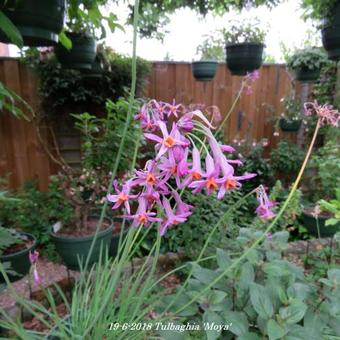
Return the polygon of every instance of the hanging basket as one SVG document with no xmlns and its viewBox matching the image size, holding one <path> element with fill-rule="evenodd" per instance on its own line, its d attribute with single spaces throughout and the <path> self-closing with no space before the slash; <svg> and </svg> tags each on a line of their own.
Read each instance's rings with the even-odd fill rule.
<svg viewBox="0 0 340 340">
<path fill-rule="evenodd" d="M 62 44 L 58 44 L 55 49 L 55 53 L 58 60 L 63 67 L 67 68 L 83 70 L 85 69 L 90 70 L 92 69 L 92 65 L 95 60 L 96 54 L 96 43 L 94 38 L 80 33 L 67 32 L 66 34 L 72 42 L 72 48 L 68 51 Z"/>
<path fill-rule="evenodd" d="M 242 76 L 246 75 L 248 73 L 260 68 L 263 62 L 263 56 L 264 44 L 258 43 L 242 43 L 238 44 L 230 44 L 226 45 L 226 60 L 227 66 L 233 75 Z"/>
<path fill-rule="evenodd" d="M 284 118 L 281 118 L 279 121 L 279 125 L 281 130 L 287 132 L 297 132 L 299 129 L 301 125 L 302 121 L 300 120 L 288 120 Z"/>
<path fill-rule="evenodd" d="M 335 5 L 334 10 L 330 12 L 332 13 L 332 17 L 325 20 L 324 27 L 322 30 L 322 43 L 328 54 L 329 59 L 336 61 L 340 60 L 340 0 Z"/>
<path fill-rule="evenodd" d="M 196 80 L 201 81 L 211 81 L 215 76 L 218 64 L 218 62 L 216 61 L 198 61 L 192 63 L 192 73 Z"/>
<path fill-rule="evenodd" d="M 309 69 L 304 67 L 305 68 L 299 68 L 294 70 L 295 75 L 295 79 L 301 82 L 314 82 L 319 79 L 320 75 L 320 69 L 312 70 Z"/>
<path fill-rule="evenodd" d="M 58 41 L 58 36 L 63 27 L 65 12 L 65 0 L 22 0 L 17 2 L 13 0 L 6 4 L 6 8 L 13 8 L 13 10 L 5 9 L 4 13 L 13 23 L 17 27 L 23 38 L 24 45 L 33 47 L 42 46 L 50 46 L 55 45 Z M 0 41 L 6 43 L 10 43 L 9 38 L 2 33 L 0 36 Z"/>
</svg>

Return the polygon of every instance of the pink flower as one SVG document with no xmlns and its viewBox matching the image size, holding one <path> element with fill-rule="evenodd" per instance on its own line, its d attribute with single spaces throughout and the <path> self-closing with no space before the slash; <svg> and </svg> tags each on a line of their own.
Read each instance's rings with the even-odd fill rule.
<svg viewBox="0 0 340 340">
<path fill-rule="evenodd" d="M 141 197 L 138 200 L 139 205 L 135 215 L 123 215 L 122 217 L 133 220 L 132 225 L 134 227 L 136 227 L 140 225 L 143 226 L 147 227 L 149 226 L 151 222 L 160 222 L 163 220 L 160 218 L 155 217 L 157 213 L 153 212 L 147 211 L 147 202 L 145 198 Z"/>
<path fill-rule="evenodd" d="M 188 146 L 188 142 L 183 141 L 175 123 L 173 123 L 172 129 L 169 135 L 165 123 L 162 121 L 158 121 L 158 124 L 160 128 L 163 135 L 163 138 L 160 137 L 154 134 L 146 133 L 144 135 L 146 138 L 157 142 L 156 147 L 156 148 L 160 148 L 159 149 L 157 156 L 156 155 L 156 160 L 160 158 L 162 155 L 176 146 L 186 147 Z"/>
<path fill-rule="evenodd" d="M 209 194 L 210 196 L 212 192 L 218 189 L 218 185 L 217 183 L 220 170 L 219 166 L 215 166 L 214 160 L 209 153 L 208 153 L 205 160 L 206 164 L 206 171 L 203 176 L 203 179 L 195 181 L 189 184 L 188 188 L 194 188 L 193 193 L 197 193 L 201 191 L 202 189 L 206 188 L 208 196 Z"/>
<path fill-rule="evenodd" d="M 168 228 L 168 227 L 182 223 L 186 221 L 188 216 L 188 213 L 182 213 L 176 212 L 176 215 L 173 211 L 167 198 L 163 197 L 163 205 L 166 215 L 166 219 L 162 224 L 160 228 L 160 235 L 163 236 L 166 232 Z"/>
<path fill-rule="evenodd" d="M 261 185 L 260 185 L 257 190 L 257 199 L 259 203 L 259 205 L 256 210 L 256 214 L 263 220 L 267 220 L 272 219 L 276 215 L 270 210 L 276 205 L 275 202 L 270 201 L 266 193 L 266 192 L 265 188 Z"/>
<path fill-rule="evenodd" d="M 113 183 L 115 190 L 117 194 L 108 194 L 107 196 L 107 200 L 113 203 L 115 203 L 112 208 L 113 209 L 118 209 L 123 203 L 125 207 L 128 214 L 130 214 L 130 210 L 129 199 L 137 197 L 136 195 L 130 195 L 130 191 L 132 183 L 132 181 L 130 180 L 126 182 L 127 183 L 123 185 L 122 190 L 119 190 L 118 186 L 118 182 L 116 179 Z"/>
<path fill-rule="evenodd" d="M 167 104 L 166 106 L 167 112 L 167 116 L 169 117 L 173 115 L 174 117 L 178 118 L 178 113 L 182 106 L 181 104 L 176 105 L 175 100 L 175 98 L 172 103 L 173 104 Z"/>
<path fill-rule="evenodd" d="M 305 111 L 305 115 L 309 116 L 314 115 L 316 115 L 320 120 L 323 125 L 331 125 L 335 127 L 338 127 L 340 119 L 340 114 L 338 110 L 333 109 L 333 106 L 329 105 L 319 105 L 316 100 L 315 102 L 309 102 L 304 104 Z"/>
<path fill-rule="evenodd" d="M 42 282 L 38 273 L 37 266 L 37 264 L 39 256 L 39 252 L 35 250 L 33 251 L 35 252 L 29 252 L 29 260 L 33 269 L 33 276 L 34 282 L 38 285 L 40 285 Z"/>
<path fill-rule="evenodd" d="M 237 188 L 240 188 L 242 185 L 239 181 L 251 179 L 257 175 L 253 173 L 248 173 L 242 176 L 230 176 L 224 177 L 221 179 L 217 180 L 217 182 L 220 186 L 220 189 L 217 196 L 218 199 L 222 199 L 224 196 L 226 192 L 233 190 Z"/>
</svg>

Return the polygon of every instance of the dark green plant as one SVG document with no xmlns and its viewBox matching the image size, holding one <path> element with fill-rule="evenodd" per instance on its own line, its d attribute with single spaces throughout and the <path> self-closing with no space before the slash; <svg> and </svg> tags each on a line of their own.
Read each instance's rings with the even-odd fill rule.
<svg viewBox="0 0 340 340">
<path fill-rule="evenodd" d="M 335 225 L 339 223 L 340 223 L 340 188 L 336 188 L 336 198 L 329 201 L 321 200 L 319 201 L 320 207 L 323 211 L 327 211 L 333 214 L 334 216 L 328 219 L 325 224 L 326 226 L 331 225 Z"/>
<path fill-rule="evenodd" d="M 69 221 L 74 214 L 73 210 L 62 195 L 59 188 L 60 183 L 56 182 L 56 178 L 52 177 L 50 182 L 49 191 L 45 193 L 38 190 L 35 182 L 28 182 L 21 188 L 10 195 L 17 200 L 10 200 L 2 203 L 0 207 L 0 219 L 4 226 L 12 228 L 33 234 L 39 241 L 40 245 L 42 246 L 43 254 L 51 258 L 56 258 L 50 242 L 49 232 L 53 223 L 57 221 Z"/>
<path fill-rule="evenodd" d="M 242 339 L 256 339 L 265 338 L 271 340 L 289 338 L 307 339 L 311 338 L 315 339 L 330 338 L 339 334 L 339 314 L 333 310 L 339 311 L 340 277 L 340 269 L 329 269 L 325 277 L 316 282 L 309 283 L 302 268 L 283 259 L 282 252 L 287 246 L 289 233 L 282 231 L 268 236 L 267 240 L 246 259 L 237 266 L 222 280 L 213 286 L 211 282 L 233 263 L 233 258 L 229 251 L 218 248 L 216 252 L 216 261 L 213 268 L 203 267 L 195 263 L 193 269 L 193 276 L 184 292 L 170 310 L 175 312 L 205 288 L 206 292 L 181 312 L 179 322 L 184 324 L 188 323 L 200 325 L 205 331 L 207 339 L 233 338 Z M 238 246 L 241 251 L 251 245 L 258 236 L 258 231 L 253 231 L 249 229 L 241 229 L 237 242 Z M 207 323 L 229 326 L 223 330 L 206 327 Z M 173 294 L 164 298 L 165 306 L 173 300 Z"/>
<path fill-rule="evenodd" d="M 131 58 L 123 56 L 106 49 L 99 53 L 99 57 L 104 66 L 103 72 L 101 77 L 94 79 L 87 79 L 80 71 L 63 69 L 53 55 L 44 60 L 40 60 L 40 52 L 36 49 L 29 49 L 24 51 L 22 61 L 33 67 L 37 72 L 40 78 L 39 89 L 39 93 L 42 100 L 42 110 L 45 115 L 52 117 L 59 116 L 64 113 L 81 113 L 87 111 L 98 113 L 104 111 L 107 99 L 115 101 L 122 97 L 126 97 L 131 83 Z M 142 97 L 145 84 L 146 78 L 150 71 L 150 63 L 138 57 L 137 62 L 137 95 Z"/>
<path fill-rule="evenodd" d="M 295 178 L 296 175 L 301 166 L 302 162 L 304 158 L 304 152 L 295 144 L 286 140 L 282 140 L 278 143 L 277 148 L 273 149 L 270 155 L 271 165 L 276 173 L 279 173 L 289 175 L 290 178 Z"/>
<path fill-rule="evenodd" d="M 311 200 L 316 202 L 320 199 L 333 199 L 336 195 L 336 189 L 340 187 L 340 178 L 339 173 L 340 173 L 339 150 L 340 135 L 337 128 L 333 128 L 329 127 L 325 137 L 325 144 L 321 147 L 313 154 L 309 167 L 311 169 L 317 170 L 308 186 Z"/>
<path fill-rule="evenodd" d="M 304 17 L 306 18 L 310 18 L 320 20 L 327 19 L 331 17 L 334 6 L 337 2 L 337 0 L 304 0 L 300 3 L 305 12 L 304 13 Z"/>
<path fill-rule="evenodd" d="M 287 60 L 287 67 L 293 70 L 303 69 L 307 69 L 311 71 L 319 70 L 328 63 L 330 63 L 325 52 L 319 48 L 311 47 L 295 51 L 293 55 L 289 56 Z"/>
<path fill-rule="evenodd" d="M 163 238 L 161 247 L 162 253 L 171 252 L 183 252 L 186 257 L 191 258 L 195 258 L 197 254 L 204 244 L 208 235 L 215 224 L 229 207 L 236 203 L 244 194 L 240 191 L 233 191 L 221 201 L 215 197 L 211 197 L 207 200 L 205 194 L 191 194 L 189 191 L 184 193 L 183 198 L 186 203 L 195 206 L 195 210 L 186 223 L 179 228 L 169 229 L 167 233 Z M 254 216 L 253 207 L 257 204 L 250 198 L 239 209 L 235 210 L 221 226 L 219 233 L 216 233 L 207 252 L 212 253 L 217 246 L 221 246 L 237 236 L 240 226 L 248 225 Z M 152 246 L 155 240 L 156 235 L 149 233 L 140 251 L 142 254 Z"/>
<path fill-rule="evenodd" d="M 81 147 L 82 155 L 82 167 L 86 170 L 90 171 L 96 169 L 108 173 L 113 167 L 121 138 L 121 136 L 128 109 L 128 102 L 122 98 L 115 103 L 109 100 L 107 101 L 106 106 L 107 116 L 100 118 L 88 113 L 76 114 L 71 115 L 76 119 L 75 126 L 81 133 L 82 143 Z M 131 163 L 134 153 L 136 140 L 140 138 L 140 130 L 137 122 L 133 121 L 128 131 L 126 144 L 118 170 L 125 171 Z M 133 109 L 136 113 L 139 106 L 140 107 L 140 102 L 136 100 Z M 142 157 L 141 152 L 138 157 Z"/>
<path fill-rule="evenodd" d="M 14 245 L 19 244 L 23 242 L 23 236 L 19 233 L 16 230 L 12 229 L 5 228 L 0 225 L 0 258 L 1 256 L 5 250 Z"/>
<path fill-rule="evenodd" d="M 334 97 L 336 85 L 336 81 L 337 69 L 336 63 L 327 63 L 322 67 L 319 79 L 316 82 L 313 87 L 313 94 L 316 100 L 320 103 L 327 103 L 332 105 L 334 101 Z"/>
</svg>

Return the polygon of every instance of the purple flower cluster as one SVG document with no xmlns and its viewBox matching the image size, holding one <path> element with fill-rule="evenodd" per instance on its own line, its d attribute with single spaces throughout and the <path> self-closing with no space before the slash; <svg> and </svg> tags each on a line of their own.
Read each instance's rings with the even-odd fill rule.
<svg viewBox="0 0 340 340">
<path fill-rule="evenodd" d="M 134 118 L 139 120 L 146 139 L 155 144 L 155 158 L 147 161 L 144 169 L 135 170 L 133 176 L 126 181 L 119 188 L 118 181 L 114 181 L 115 193 L 107 196 L 108 201 L 114 203 L 113 209 L 117 209 L 121 206 L 126 207 L 124 217 L 132 220 L 132 226 L 141 226 L 147 227 L 153 222 L 160 223 L 160 232 L 163 236 L 169 227 L 185 222 L 192 213 L 193 207 L 183 202 L 178 191 L 186 188 L 191 189 L 194 194 L 205 190 L 207 194 L 217 193 L 217 198 L 222 199 L 226 193 L 241 186 L 241 181 L 249 179 L 257 175 L 247 173 L 242 176 L 236 176 L 234 166 L 243 164 L 238 160 L 232 160 L 226 157 L 226 153 L 231 153 L 235 151 L 233 147 L 221 144 L 216 140 L 212 132 L 213 126 L 202 111 L 198 110 L 190 111 L 180 104 L 159 102 L 152 100 L 144 105 Z M 132 214 L 130 204 L 133 200 L 138 200 L 137 210 Z"/>
<path fill-rule="evenodd" d="M 265 189 L 261 184 L 257 189 L 256 194 L 257 192 L 257 199 L 259 204 L 256 210 L 257 216 L 263 220 L 267 220 L 271 219 L 276 216 L 275 215 L 273 211 L 271 209 L 277 204 L 274 202 L 269 200 Z"/>
</svg>

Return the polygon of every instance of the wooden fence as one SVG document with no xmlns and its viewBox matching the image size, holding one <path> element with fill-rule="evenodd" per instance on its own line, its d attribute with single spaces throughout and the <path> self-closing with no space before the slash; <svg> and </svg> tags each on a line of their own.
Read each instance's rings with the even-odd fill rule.
<svg viewBox="0 0 340 340">
<path fill-rule="evenodd" d="M 292 85 L 290 77 L 286 70 L 285 65 L 264 65 L 260 70 L 260 78 L 253 83 L 251 94 L 244 93 L 236 106 L 225 127 L 225 136 L 230 140 L 237 138 L 249 138 L 253 140 L 268 139 L 270 148 L 276 145 L 277 141 L 282 138 L 295 140 L 296 134 L 280 132 L 280 138 L 273 136 L 275 130 L 272 118 L 281 114 L 282 110 L 280 99 L 289 93 Z M 158 62 L 154 63 L 147 94 L 149 98 L 170 102 L 174 99 L 179 103 L 187 104 L 200 103 L 218 106 L 223 117 L 229 111 L 240 89 L 242 77 L 232 77 L 225 64 L 220 64 L 215 77 L 213 81 L 205 83 L 196 81 L 192 75 L 190 63 L 178 63 Z"/>
<path fill-rule="evenodd" d="M 49 182 L 49 176 L 57 171 L 57 167 L 48 157 L 41 142 L 45 145 L 49 145 L 49 140 L 46 126 L 40 126 L 41 138 L 38 138 L 37 121 L 29 122 L 19 120 L 7 113 L 1 112 L 0 117 L 0 177 L 8 176 L 10 188 L 17 188 L 26 181 L 32 179 L 38 179 L 40 190 L 46 190 Z M 283 96 L 289 93 L 291 84 L 289 77 L 283 65 L 264 65 L 260 71 L 260 77 L 253 85 L 252 94 L 243 94 L 225 128 L 225 135 L 230 139 L 237 138 L 249 138 L 257 140 L 267 138 L 270 146 L 274 146 L 279 138 L 287 138 L 294 140 L 295 134 L 280 133 L 280 137 L 273 137 L 273 123 L 268 120 L 272 115 L 279 115 L 282 111 L 280 100 Z M 224 64 L 220 64 L 214 80 L 205 84 L 195 81 L 191 73 L 191 65 L 187 63 L 174 63 L 154 62 L 152 72 L 146 91 L 147 97 L 170 102 L 174 99 L 179 103 L 187 104 L 202 103 L 208 105 L 216 105 L 223 115 L 229 110 L 239 90 L 241 82 L 241 77 L 232 77 Z M 0 60 L 0 81 L 13 90 L 27 101 L 36 111 L 39 107 L 39 97 L 37 93 L 37 87 L 38 79 L 29 69 L 14 59 L 4 58 Z"/>
</svg>

